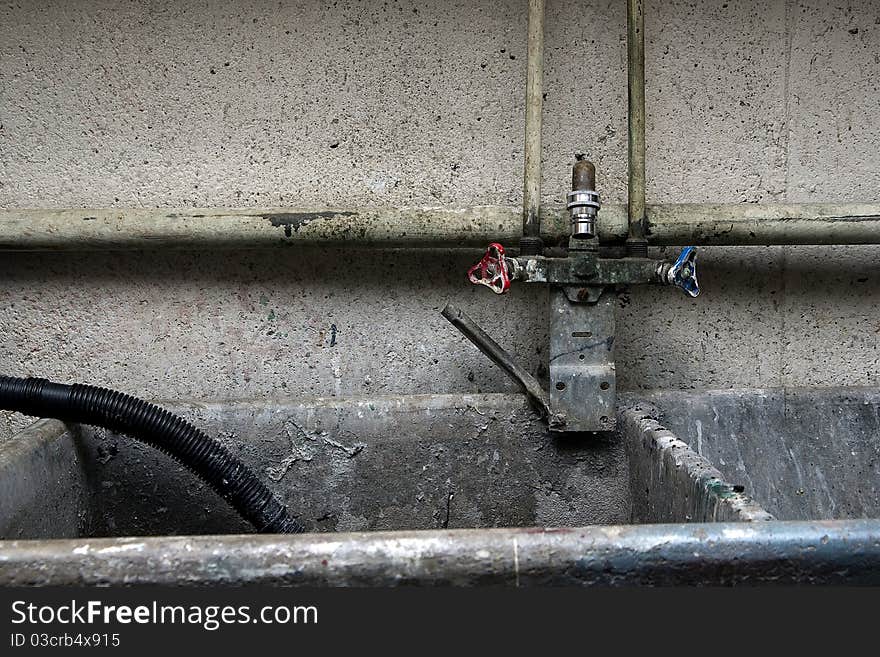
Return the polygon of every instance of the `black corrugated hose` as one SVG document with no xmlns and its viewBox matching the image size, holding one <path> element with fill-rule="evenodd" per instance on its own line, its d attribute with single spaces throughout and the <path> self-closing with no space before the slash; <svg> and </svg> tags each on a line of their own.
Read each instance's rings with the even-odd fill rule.
<svg viewBox="0 0 880 657">
<path fill-rule="evenodd" d="M 38 378 L 17 378 L 0 376 L 0 409 L 19 412 L 28 415 L 97 426 L 128 435 L 170 455 L 206 482 L 246 520 L 262 533 L 298 533 L 304 530 L 288 513 L 286 508 L 247 466 L 220 444 L 183 419 L 155 405 L 120 392 L 88 385 L 65 385 Z"/>
</svg>

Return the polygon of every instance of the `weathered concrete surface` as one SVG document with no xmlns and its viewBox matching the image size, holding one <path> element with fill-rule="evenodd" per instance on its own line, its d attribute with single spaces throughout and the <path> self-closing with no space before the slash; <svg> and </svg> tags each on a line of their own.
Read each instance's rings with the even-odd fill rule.
<svg viewBox="0 0 880 657">
<path fill-rule="evenodd" d="M 212 3 L 81 1 L 56 0 L 38 4 L 4 4 L 0 22 L 3 66 L 0 102 L 4 108 L 2 181 L 3 205 L 34 206 L 192 205 L 211 206 L 334 204 L 347 197 L 382 205 L 445 204 L 480 198 L 517 205 L 521 193 L 522 131 L 526 5 L 521 2 L 340 2 L 334 5 L 306 0 L 277 4 L 234 0 Z"/>
<path fill-rule="evenodd" d="M 522 395 L 491 394 L 319 399 L 295 403 L 270 400 L 212 403 L 164 404 L 216 437 L 258 474 L 309 531 L 393 530 L 511 526 L 573 527 L 594 524 L 771 520 L 768 514 L 722 478 L 712 464 L 656 422 L 654 407 L 643 404 L 621 411 L 619 435 L 551 434 Z M 169 456 L 130 438 L 92 427 L 40 421 L 0 447 L 0 466 L 8 469 L 4 479 L 9 492 L 0 510 L 0 538 L 55 537 L 46 526 L 61 516 L 58 537 L 225 533 L 245 533 L 253 530 L 215 493 Z M 62 452 L 61 457 L 46 458 L 48 446 Z"/>
<path fill-rule="evenodd" d="M 230 0 L 203 6 L 171 2 L 73 2 L 3 4 L 0 14 L 0 205 L 6 207 L 520 204 L 526 2 L 285 3 L 281 6 Z M 117 386 L 146 397 L 231 399 L 252 396 L 504 391 L 510 384 L 440 318 L 437 311 L 452 299 L 540 375 L 546 356 L 545 295 L 522 286 L 503 300 L 463 283 L 470 256 L 358 256 L 329 251 L 313 253 L 188 255 L 4 255 L 0 260 L 0 371 Z M 747 0 L 705 4 L 678 0 L 647 5 L 648 202 L 877 201 L 880 80 L 880 2 L 763 2 Z M 637 288 L 622 300 L 617 323 L 618 385 L 624 388 L 878 384 L 880 353 L 874 309 L 880 299 L 878 248 L 791 248 L 706 249 L 700 253 L 704 294 L 695 302 L 667 289 Z M 625 120 L 624 3 L 551 2 L 547 19 L 544 196 L 558 205 L 568 183 L 567 167 L 576 152 L 589 154 L 599 165 L 599 190 L 608 203 L 625 200 Z M 24 421 L 0 415 L 0 433 L 8 435 Z"/>
<path fill-rule="evenodd" d="M 849 518 L 875 518 L 880 516 L 880 394 L 876 388 L 854 388 L 824 389 L 789 388 L 781 389 L 713 391 L 694 393 L 660 391 L 638 397 L 650 399 L 657 407 L 661 421 L 699 453 L 714 463 L 730 482 L 741 485 L 765 508 L 782 520 Z"/>
<path fill-rule="evenodd" d="M 2 444 L 0 451 L 0 536 L 8 538 L 61 538 L 88 535 L 93 531 L 90 524 L 92 505 L 89 498 L 94 492 L 90 488 L 86 472 L 87 467 L 76 440 L 66 431 L 63 423 L 53 420 L 38 420 L 11 440 Z"/>
<path fill-rule="evenodd" d="M 630 512 L 629 470 L 623 443 L 613 438 L 555 437 L 534 414 L 522 395 L 471 395 L 461 396 L 374 397 L 365 399 L 318 399 L 298 403 L 266 401 L 174 405 L 163 403 L 222 441 L 264 480 L 309 531 L 342 531 L 509 526 L 575 526 L 629 522 Z M 221 499 L 172 459 L 150 447 L 105 431 L 78 426 L 75 430 L 95 508 L 92 536 L 206 533 L 244 533 L 252 530 Z"/>
<path fill-rule="evenodd" d="M 657 411 L 650 404 L 639 403 L 622 412 L 620 418 L 620 430 L 627 453 L 632 505 L 632 523 L 691 522 L 772 521 L 773 517 L 762 508 L 738 486 L 725 480 L 721 472 L 708 460 L 690 448 L 671 431 L 656 420 Z"/>
<path fill-rule="evenodd" d="M 516 294 L 487 300 L 488 291 L 465 283 L 464 273 L 475 256 L 396 252 L 363 259 L 341 250 L 322 250 L 315 253 L 264 254 L 260 252 L 177 256 L 169 254 L 91 254 L 86 275 L 80 257 L 18 254 L 0 257 L 0 369 L 13 373 L 39 373 L 64 382 L 81 381 L 107 385 L 143 397 L 231 399 L 249 397 L 342 396 L 426 392 L 472 392 L 513 390 L 511 382 L 439 314 L 452 298 L 504 346 L 517 354 L 528 369 L 538 371 L 547 354 L 545 343 L 536 344 L 531 337 L 546 334 L 545 320 L 539 313 L 546 291 L 536 287 L 521 287 Z M 0 413 L 0 417 L 9 429 L 26 426 L 26 418 Z M 406 281 L 414 274 L 418 285 Z"/>
</svg>

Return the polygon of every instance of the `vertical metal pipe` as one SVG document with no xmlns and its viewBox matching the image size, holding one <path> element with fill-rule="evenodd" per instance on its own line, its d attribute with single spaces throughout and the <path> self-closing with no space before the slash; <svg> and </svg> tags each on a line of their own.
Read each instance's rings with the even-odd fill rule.
<svg viewBox="0 0 880 657">
<path fill-rule="evenodd" d="M 644 21 L 643 0 L 627 0 L 627 49 L 628 71 L 628 217 L 629 227 L 627 244 L 630 255 L 645 255 L 647 251 L 646 231 L 645 170 L 646 153 L 645 134 L 645 68 L 644 45 Z"/>
<path fill-rule="evenodd" d="M 529 0 L 527 62 L 524 169 L 523 198 L 523 239 L 520 244 L 521 254 L 532 255 L 541 253 L 540 222 L 542 127 L 544 21 L 545 5 L 544 0 Z"/>
</svg>

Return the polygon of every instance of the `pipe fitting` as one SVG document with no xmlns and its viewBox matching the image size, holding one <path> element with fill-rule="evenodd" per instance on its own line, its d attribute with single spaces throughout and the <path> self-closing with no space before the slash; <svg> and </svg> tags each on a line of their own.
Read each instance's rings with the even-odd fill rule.
<svg viewBox="0 0 880 657">
<path fill-rule="evenodd" d="M 595 166 L 587 160 L 578 160 L 572 170 L 572 190 L 567 196 L 567 206 L 571 219 L 571 236 L 580 239 L 588 239 L 596 236 L 596 217 L 601 206 L 599 194 L 595 190 Z"/>
</svg>

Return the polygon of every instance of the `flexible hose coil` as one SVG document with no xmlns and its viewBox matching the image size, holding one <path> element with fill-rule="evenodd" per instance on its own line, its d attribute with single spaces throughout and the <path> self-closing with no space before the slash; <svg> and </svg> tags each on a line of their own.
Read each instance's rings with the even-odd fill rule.
<svg viewBox="0 0 880 657">
<path fill-rule="evenodd" d="M 288 513 L 287 509 L 246 465 L 218 442 L 210 438 L 187 421 L 153 404 L 120 392 L 89 385 L 65 385 L 38 378 L 17 378 L 0 376 L 0 409 L 20 412 L 29 415 L 97 426 L 128 435 L 168 454 L 206 482 L 246 520 L 262 533 L 298 533 L 304 530 Z"/>
</svg>

